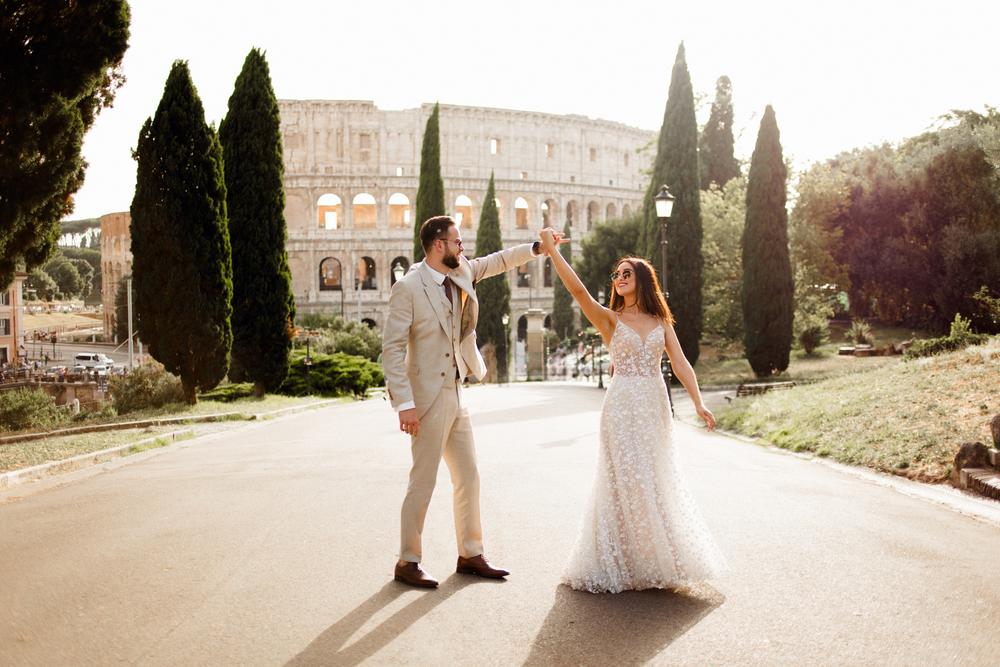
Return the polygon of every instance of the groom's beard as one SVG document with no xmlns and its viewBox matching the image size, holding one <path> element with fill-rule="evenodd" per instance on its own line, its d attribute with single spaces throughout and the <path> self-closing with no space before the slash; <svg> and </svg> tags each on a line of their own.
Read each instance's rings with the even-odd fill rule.
<svg viewBox="0 0 1000 667">
<path fill-rule="evenodd" d="M 442 263 L 450 269 L 457 269 L 459 266 L 459 260 L 457 254 L 451 254 L 444 257 L 443 256 Z"/>
</svg>

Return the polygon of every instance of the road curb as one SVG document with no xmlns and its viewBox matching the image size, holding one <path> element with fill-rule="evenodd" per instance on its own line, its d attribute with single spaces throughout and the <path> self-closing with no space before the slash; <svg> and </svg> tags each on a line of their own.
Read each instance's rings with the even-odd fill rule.
<svg viewBox="0 0 1000 667">
<path fill-rule="evenodd" d="M 42 478 L 57 473 L 66 473 L 100 463 L 102 458 L 110 458 L 116 455 L 124 456 L 121 452 L 166 438 L 172 443 L 195 436 L 193 429 L 183 429 L 145 438 L 95 452 L 85 453 L 68 458 L 6 472 L 0 474 L 0 490 Z M 311 403 L 258 413 L 219 413 L 204 416 L 200 419 L 170 418 L 163 420 L 149 420 L 141 422 L 128 422 L 127 428 L 143 428 L 149 425 L 161 425 L 165 423 L 180 422 L 194 423 L 218 421 L 261 421 L 342 403 L 336 399 L 326 399 Z M 73 431 L 66 433 L 69 429 L 60 432 L 53 432 L 45 437 L 94 431 Z M 232 419 L 218 418 L 237 414 L 242 415 L 243 419 Z M 107 428 L 102 430 L 124 430 L 119 424 L 119 428 Z"/>
<path fill-rule="evenodd" d="M 760 438 L 754 438 L 737 433 L 716 428 L 714 432 L 733 440 L 767 449 L 778 454 L 794 457 L 831 468 L 854 477 L 885 487 L 908 496 L 936 504 L 969 517 L 995 526 L 1000 528 L 1000 503 L 944 484 L 928 484 L 881 472 L 869 468 L 848 465 L 808 452 L 796 452 L 782 448 Z M 690 426 L 696 426 L 692 421 L 678 418 L 678 420 Z"/>
<path fill-rule="evenodd" d="M 78 455 L 65 459 L 45 463 L 0 474 L 0 489 L 6 489 L 27 482 L 33 481 L 56 472 L 71 472 L 78 469 L 100 463 L 101 459 L 114 457 L 124 451 L 147 444 L 151 444 L 163 440 L 173 442 L 193 436 L 194 432 L 190 428 L 171 432 L 97 451 Z"/>
</svg>

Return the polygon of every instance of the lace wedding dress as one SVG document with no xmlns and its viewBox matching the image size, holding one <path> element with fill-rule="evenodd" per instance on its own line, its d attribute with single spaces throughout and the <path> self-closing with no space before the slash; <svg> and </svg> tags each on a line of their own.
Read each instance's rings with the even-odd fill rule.
<svg viewBox="0 0 1000 667">
<path fill-rule="evenodd" d="M 672 437 L 672 419 L 665 385 L 659 369 L 664 347 L 664 330 L 660 324 L 644 338 L 619 319 L 609 345 L 616 373 L 604 400 L 600 423 L 599 456 L 593 490 L 573 555 L 561 579 L 574 589 L 597 593 L 652 588 L 669 588 L 714 577 L 725 568 L 725 563 L 683 482 L 677 465 Z"/>
</svg>

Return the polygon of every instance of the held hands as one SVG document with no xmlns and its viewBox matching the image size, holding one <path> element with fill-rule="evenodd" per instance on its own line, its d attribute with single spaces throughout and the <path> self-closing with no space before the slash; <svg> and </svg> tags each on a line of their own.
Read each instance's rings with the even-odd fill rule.
<svg viewBox="0 0 1000 667">
<path fill-rule="evenodd" d="M 696 407 L 697 414 L 705 421 L 708 431 L 713 431 L 716 425 L 716 421 L 713 413 L 702 404 Z"/>
<path fill-rule="evenodd" d="M 405 410 L 398 412 L 400 426 L 400 430 L 414 437 L 418 436 L 419 426 L 420 424 L 416 408 L 412 408 Z"/>
<path fill-rule="evenodd" d="M 559 245 L 570 242 L 570 239 L 563 237 L 562 233 L 550 227 L 547 227 L 539 231 L 539 237 L 542 247 L 546 254 L 550 254 Z"/>
</svg>

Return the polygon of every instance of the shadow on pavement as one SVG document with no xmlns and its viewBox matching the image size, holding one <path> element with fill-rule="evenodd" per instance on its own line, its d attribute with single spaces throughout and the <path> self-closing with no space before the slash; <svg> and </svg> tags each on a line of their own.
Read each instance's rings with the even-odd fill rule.
<svg viewBox="0 0 1000 667">
<path fill-rule="evenodd" d="M 350 645 L 345 647 L 345 643 L 377 613 L 405 593 L 419 590 L 394 581 L 389 582 L 355 609 L 337 621 L 310 643 L 303 651 L 287 662 L 285 666 L 326 665 L 357 665 L 370 658 L 401 634 L 418 620 L 464 587 L 475 583 L 494 583 L 476 578 L 453 574 L 442 582 L 437 590 L 420 591 L 419 597 L 398 611 Z"/>
<path fill-rule="evenodd" d="M 705 583 L 688 589 L 632 591 L 615 594 L 594 594 L 573 590 L 561 584 L 556 590 L 554 603 L 532 645 L 524 667 L 535 667 L 568 664 L 619 665 L 640 665 L 651 660 L 723 602 L 725 597 Z"/>
<path fill-rule="evenodd" d="M 508 424 L 526 420 L 537 420 L 573 414 L 581 413 L 581 401 L 568 399 L 564 400 L 547 399 L 529 406 L 519 406 L 514 408 L 494 410 L 479 409 L 470 411 L 473 427 L 483 427 L 498 424 Z M 596 411 L 600 409 L 600 403 L 595 401 L 594 407 L 590 408 Z"/>
</svg>

